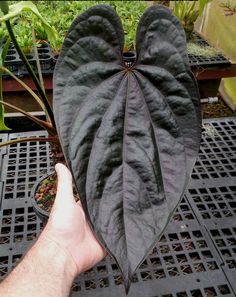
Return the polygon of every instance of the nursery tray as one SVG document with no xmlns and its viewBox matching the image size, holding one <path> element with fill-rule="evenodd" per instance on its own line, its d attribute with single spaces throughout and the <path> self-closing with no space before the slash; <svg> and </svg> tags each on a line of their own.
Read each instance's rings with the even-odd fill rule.
<svg viewBox="0 0 236 297">
<path fill-rule="evenodd" d="M 193 170 L 192 177 L 193 181 L 209 179 L 230 178 L 236 178 L 236 121 L 231 118 L 227 118 L 221 121 L 209 120 L 204 120 L 202 128 L 202 137 L 200 150 L 197 161 Z"/>
<path fill-rule="evenodd" d="M 1 134 L 0 132 L 0 143 L 4 142 L 8 140 L 8 134 Z M 0 149 L 0 159 L 2 155 L 6 153 L 7 149 L 8 148 L 4 147 Z"/>
<path fill-rule="evenodd" d="M 204 57 L 204 56 L 188 54 L 190 65 L 193 69 L 194 68 L 201 66 L 208 67 L 220 65 L 218 66 L 226 66 L 231 64 L 229 60 L 222 54 L 221 53 L 217 53 L 217 54 L 211 57 Z M 196 43 L 197 45 L 210 47 L 210 45 L 200 36 L 196 33 L 194 32 L 192 35 L 192 42 Z"/>
<path fill-rule="evenodd" d="M 11 45 L 7 53 L 4 65 L 12 72 L 19 77 L 23 76 L 28 75 L 28 72 L 25 66 L 13 45 Z M 49 72 L 52 73 L 52 54 L 50 46 L 47 44 L 42 44 L 38 49 L 39 62 L 40 62 L 42 73 L 44 74 Z M 29 63 L 35 72 L 37 73 L 37 69 L 35 55 L 33 51 L 31 53 L 25 54 Z M 9 77 L 9 75 L 5 74 L 4 73 L 4 77 Z"/>
<path fill-rule="evenodd" d="M 236 178 L 233 172 L 236 172 L 235 157 L 236 119 L 231 118 L 227 119 L 204 121 L 201 149 L 190 183 L 185 195 L 177 208 L 160 241 L 137 271 L 133 279 L 129 297 L 189 297 L 236 296 L 236 288 L 235 284 L 236 274 Z M 2 157 L 2 168 L 0 179 L 1 202 L 0 219 L 0 278 L 4 277 L 20 259 L 22 255 L 40 233 L 42 226 L 34 211 L 30 202 L 30 190 L 37 179 L 41 176 L 50 172 L 52 168 L 49 145 L 45 143 L 33 141 L 29 143 L 20 143 L 10 147 Z M 71 296 L 107 297 L 116 296 L 125 296 L 122 277 L 118 268 L 113 259 L 107 256 L 103 261 L 76 279 L 73 285 Z M 9 140 L 18 137 L 46 137 L 46 132 L 30 132 L 9 134 Z M 224 171 L 227 175 L 222 175 Z"/>
</svg>

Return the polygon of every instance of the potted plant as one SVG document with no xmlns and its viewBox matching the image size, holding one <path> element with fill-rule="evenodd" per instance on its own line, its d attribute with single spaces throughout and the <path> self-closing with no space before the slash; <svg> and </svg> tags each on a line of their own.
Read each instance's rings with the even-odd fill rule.
<svg viewBox="0 0 236 297">
<path fill-rule="evenodd" d="M 175 2 L 174 0 L 174 6 L 173 13 L 179 20 L 185 31 L 187 40 L 189 40 L 194 29 L 194 24 L 199 16 L 201 16 L 203 12 L 205 7 L 211 0 L 207 0 L 189 1 L 180 1 L 176 0 Z"/>
<path fill-rule="evenodd" d="M 2 44 L 5 40 L 6 42 L 7 36 L 7 32 L 5 28 L 1 25 L 0 28 L 0 41 Z"/>
<path fill-rule="evenodd" d="M 51 45 L 53 56 L 53 62 L 56 63 L 58 57 L 60 53 L 60 52 L 64 39 L 60 34 L 56 33 L 55 38 L 55 42 Z"/>
<path fill-rule="evenodd" d="M 175 1 L 174 6 L 173 13 L 177 16 L 181 23 L 185 31 L 188 44 L 188 52 L 191 65 L 194 72 L 198 80 L 198 84 L 201 98 L 218 97 L 218 91 L 221 80 L 220 76 L 213 73 L 221 72 L 220 70 L 230 66 L 230 61 L 218 50 L 210 46 L 202 37 L 195 33 L 193 35 L 194 24 L 198 17 L 202 15 L 205 7 L 211 1 L 207 0 L 200 0 L 198 1 Z M 204 79 L 200 78 L 203 72 Z M 224 69 L 223 73 L 222 75 L 226 74 Z"/>
<path fill-rule="evenodd" d="M 47 33 L 45 30 L 44 26 L 39 22 L 35 21 L 35 23 L 34 27 L 37 41 L 41 44 L 43 44 L 48 42 L 48 38 Z"/>
<path fill-rule="evenodd" d="M 231 4 L 233 3 L 227 2 L 223 2 L 225 3 L 222 3 L 219 5 L 223 8 L 225 12 L 225 16 L 232 16 L 236 14 L 236 5 Z"/>
<path fill-rule="evenodd" d="M 38 122 L 45 128 L 50 126 L 50 135 L 45 141 L 60 141 L 64 157 L 73 177 L 75 185 L 88 220 L 97 237 L 110 254 L 114 257 L 123 274 L 126 290 L 128 291 L 133 274 L 160 237 L 185 190 L 199 149 L 201 125 L 198 92 L 195 80 L 191 73 L 186 52 L 185 35 L 178 21 L 165 6 L 153 6 L 146 10 L 139 22 L 136 39 L 137 58 L 134 64 L 128 67 L 123 61 L 124 33 L 120 19 L 114 10 L 109 5 L 96 5 L 77 17 L 72 24 L 64 41 L 54 72 L 54 87 L 53 110 L 56 124 Z M 167 30 L 169 34 L 162 34 Z"/>
<path fill-rule="evenodd" d="M 6 8 L 2 7 L 5 14 L 2 19 L 5 20 L 10 37 L 4 46 L 1 52 L 0 67 L 1 81 L 2 79 L 2 74 L 6 73 L 24 87 L 32 96 L 37 102 L 45 113 L 47 118 L 44 121 L 17 107 L 8 103 L 2 101 L 0 107 L 0 126 L 1 130 L 8 130 L 4 122 L 4 113 L 3 106 L 7 106 L 9 108 L 21 113 L 43 128 L 47 130 L 49 137 L 40 139 L 46 141 L 50 141 L 51 145 L 52 153 L 55 162 L 59 161 L 64 163 L 64 160 L 57 134 L 51 105 L 43 89 L 42 83 L 38 80 L 33 68 L 29 65 L 27 54 L 32 52 L 32 47 L 30 47 L 29 51 L 25 51 L 24 44 L 25 37 L 33 44 L 31 36 L 26 35 L 29 33 L 28 28 L 21 26 L 19 30 L 15 30 L 19 38 L 16 38 L 11 26 L 9 19 L 11 17 L 17 16 L 23 10 L 30 10 L 40 18 L 48 36 L 50 35 L 52 41 L 54 32 L 46 21 L 42 17 L 33 3 L 29 1 L 28 3 L 20 2 L 11 6 L 8 14 L 8 4 L 2 1 L 0 5 L 6 5 Z M 6 57 L 11 39 L 15 47 L 25 66 L 33 80 L 37 88 L 38 94 L 31 89 L 19 78 L 14 75 L 11 71 L 4 66 L 4 61 Z M 25 139 L 17 140 L 4 143 L 1 145 L 7 145 L 19 142 L 30 141 L 26 137 Z M 45 211 L 43 209 L 38 211 L 38 215 L 46 221 L 49 214 L 43 215 Z M 3 100 L 2 87 L 2 83 L 0 88 L 1 100 Z M 35 203 L 35 211 L 39 208 Z M 42 183 L 42 189 L 44 189 L 44 183 Z M 40 73 L 40 63 L 38 71 Z M 47 191 L 47 195 L 49 195 L 50 191 Z M 39 193 L 42 191 L 39 187 Z M 40 141 L 38 137 L 36 141 Z M 49 182 L 51 179 L 49 176 Z"/>
<path fill-rule="evenodd" d="M 15 26 L 14 30 L 15 36 L 16 34 L 17 41 L 20 47 L 24 54 L 31 54 L 32 52 L 33 44 L 31 31 L 29 26 L 28 25 L 23 23 L 19 26 Z"/>
<path fill-rule="evenodd" d="M 30 1 L 19 2 L 10 6 L 10 10 L 6 1 L 1 1 L 0 4 L 2 10 L 5 14 L 0 19 L 1 25 L 5 22 L 9 35 L 9 37 L 7 41 L 4 45 L 1 50 L 1 61 L 0 82 L 1 87 L 0 94 L 0 98 L 3 102 L 2 89 L 2 77 L 3 71 L 9 75 L 21 84 L 25 89 L 29 91 L 32 96 L 46 113 L 47 118 L 48 122 L 46 126 L 50 128 L 51 126 L 55 126 L 54 121 L 53 115 L 52 108 L 44 90 L 42 80 L 40 81 L 37 77 L 28 60 L 18 43 L 10 23 L 10 19 L 19 16 L 22 12 L 26 11 L 30 11 L 38 17 L 44 26 L 48 36 L 48 38 L 53 44 L 55 32 L 38 11 L 36 6 Z M 12 42 L 21 60 L 24 64 L 26 69 L 31 77 L 35 85 L 38 94 L 35 93 L 8 69 L 4 67 L 4 63 L 10 46 L 10 42 Z M 4 122 L 4 110 L 1 104 L 0 115 L 0 123 L 2 130 L 6 129 Z M 40 67 L 38 67 L 38 71 L 40 75 Z M 11 108 L 15 108 L 12 105 Z"/>
</svg>

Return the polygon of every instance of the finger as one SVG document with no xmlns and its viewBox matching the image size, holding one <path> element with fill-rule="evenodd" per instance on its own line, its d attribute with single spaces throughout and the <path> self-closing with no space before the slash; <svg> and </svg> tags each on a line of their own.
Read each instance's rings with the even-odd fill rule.
<svg viewBox="0 0 236 297">
<path fill-rule="evenodd" d="M 70 172 L 66 166 L 60 163 L 59 163 L 57 164 L 56 164 L 55 168 L 57 175 L 58 180 L 57 189 L 57 193 L 55 203 L 61 203 L 65 202 L 68 203 L 69 201 L 74 203 L 73 191 L 72 184 L 72 177 Z"/>
</svg>

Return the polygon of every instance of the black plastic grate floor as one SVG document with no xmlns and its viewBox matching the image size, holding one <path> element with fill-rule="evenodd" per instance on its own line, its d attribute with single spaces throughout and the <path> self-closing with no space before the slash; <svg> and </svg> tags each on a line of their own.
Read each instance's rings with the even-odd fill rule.
<svg viewBox="0 0 236 297">
<path fill-rule="evenodd" d="M 189 193 L 191 197 L 189 197 L 189 201 L 192 201 L 192 205 L 196 212 L 200 214 L 200 219 L 204 221 L 211 220 L 218 220 L 222 218 L 228 219 L 232 218 L 235 221 L 236 213 L 236 185 L 232 185 L 216 186 L 212 185 L 209 187 L 204 187 L 189 189 Z"/>
<path fill-rule="evenodd" d="M 209 66 L 226 65 L 230 65 L 230 61 L 219 52 L 214 55 L 215 56 L 210 57 L 206 57 L 198 55 L 188 54 L 189 58 L 190 66 L 193 68 L 201 66 L 205 66 L 205 67 Z M 196 33 L 194 32 L 192 35 L 192 42 L 204 47 L 209 47 L 210 45 Z"/>
<path fill-rule="evenodd" d="M 225 119 L 225 121 L 205 121 L 203 125 L 201 146 L 199 156 L 194 168 L 192 175 L 192 179 L 197 180 L 204 179 L 227 178 L 236 177 L 236 144 L 235 146 L 236 138 L 236 121 L 231 119 Z"/>
<path fill-rule="evenodd" d="M 4 172 L 3 171 L 3 167 L 2 169 L 3 163 L 3 159 L 5 154 L 6 154 L 7 149 L 8 148 L 4 147 L 0 149 L 0 173 Z M 8 140 L 8 135 L 6 134 L 0 134 L 0 143 L 4 142 Z"/>
<path fill-rule="evenodd" d="M 201 149 L 186 196 L 182 199 L 161 239 L 149 256 L 142 264 L 134 276 L 129 297 L 191 297 L 236 296 L 236 289 L 235 284 L 236 272 L 236 180 L 235 149 L 234 145 L 236 134 L 236 119 L 226 119 L 219 121 L 204 121 Z M 42 142 L 37 143 L 33 140 L 29 143 L 17 144 L 1 152 L 2 169 L 0 183 L 0 190 L 2 194 L 0 204 L 0 278 L 3 278 L 9 272 L 40 233 L 42 226 L 35 214 L 29 200 L 30 191 L 35 181 L 41 176 L 51 171 L 51 166 L 49 145 Z M 109 256 L 97 265 L 97 266 L 83 274 L 73 283 L 71 296 L 100 296 L 104 297 L 117 296 L 125 296 L 122 278 L 115 262 Z M 9 134 L 9 140 L 18 137 L 32 137 L 45 136 L 45 132 L 32 132 L 21 134 Z M 222 175 L 225 171 L 226 175 Z"/>
</svg>

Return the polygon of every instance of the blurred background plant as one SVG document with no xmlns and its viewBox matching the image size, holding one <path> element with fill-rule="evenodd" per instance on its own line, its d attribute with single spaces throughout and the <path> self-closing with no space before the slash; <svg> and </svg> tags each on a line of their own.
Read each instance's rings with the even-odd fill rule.
<svg viewBox="0 0 236 297">
<path fill-rule="evenodd" d="M 194 25 L 198 17 L 202 15 L 203 12 L 205 7 L 211 0 L 207 0 L 189 1 L 182 1 L 178 0 L 180 1 L 174 1 L 174 6 L 173 13 L 180 21 L 185 31 L 187 40 L 189 40 L 194 29 Z"/>
<path fill-rule="evenodd" d="M 1 26 L 5 23 L 9 36 L 7 40 L 1 48 L 0 57 L 0 125 L 3 131 L 10 129 L 5 125 L 4 118 L 4 105 L 15 111 L 20 112 L 47 130 L 50 136 L 56 134 L 54 118 L 51 104 L 48 99 L 43 86 L 43 80 L 38 77 L 30 65 L 24 52 L 31 52 L 34 38 L 34 33 L 30 36 L 28 31 L 27 22 L 30 13 L 35 15 L 44 27 L 48 38 L 53 44 L 54 40 L 54 31 L 51 27 L 39 12 L 36 6 L 30 1 L 24 1 L 18 2 L 9 6 L 8 5 L 7 1 L 1 1 L 0 6 L 2 13 L 0 20 Z M 39 120 L 38 118 L 11 104 L 3 102 L 2 77 L 3 73 L 6 73 L 23 86 L 32 96 L 42 108 L 46 115 L 46 121 Z M 14 75 L 11 71 L 4 66 L 6 56 L 11 40 L 25 66 L 37 89 L 37 93 L 35 92 L 20 79 Z M 40 64 L 37 60 L 38 71 L 39 75 L 41 73 Z M 13 31 L 12 26 L 16 31 L 19 30 L 17 37 Z M 18 24 L 22 19 L 22 24 L 18 28 Z M 11 23 L 12 19 L 14 22 L 14 27 Z"/>
<path fill-rule="evenodd" d="M 6 40 L 8 35 L 7 31 L 5 27 L 5 25 L 0 24 L 0 43 L 2 43 Z"/>
<path fill-rule="evenodd" d="M 215 48 L 209 46 L 205 46 L 199 45 L 193 42 L 188 42 L 187 44 L 187 48 L 188 54 L 195 55 L 195 56 L 210 57 L 208 58 L 216 56 L 218 52 Z"/>
<path fill-rule="evenodd" d="M 209 15 L 209 8 L 214 9 L 216 5 L 222 11 L 222 15 L 228 17 L 220 21 L 224 22 L 227 18 L 227 24 L 218 28 L 218 23 L 209 25 L 207 31 L 212 30 L 216 27 L 219 29 L 214 32 L 207 35 L 207 40 L 216 47 L 214 48 L 196 44 L 194 39 L 189 39 L 187 48 L 189 54 L 200 56 L 209 57 L 213 56 L 219 52 L 218 40 L 227 38 L 231 34 L 231 30 L 227 33 L 224 29 L 231 21 L 229 16 L 233 16 L 236 5 L 235 0 L 231 0 L 227 2 L 220 0 L 215 0 L 211 2 L 211 0 L 179 1 L 156 0 L 154 1 L 54 1 L 46 0 L 42 1 L 33 1 L 37 8 L 44 17 L 44 20 L 53 28 L 55 39 L 51 40 L 44 25 L 39 20 L 37 15 L 33 14 L 29 11 L 24 11 L 22 15 L 15 16 L 12 24 L 12 28 L 19 44 L 21 48 L 26 54 L 32 50 L 32 46 L 38 45 L 46 42 L 50 43 L 51 48 L 54 55 L 54 63 L 59 53 L 64 39 L 71 23 L 77 15 L 83 12 L 90 7 L 99 3 L 104 3 L 112 6 L 117 12 L 120 15 L 125 33 L 125 40 L 124 51 L 130 51 L 135 50 L 136 28 L 140 17 L 148 6 L 155 4 L 160 4 L 165 5 L 170 8 L 173 12 L 180 20 L 185 29 L 187 37 L 190 37 L 195 23 L 195 28 L 200 32 L 204 25 L 206 19 L 205 15 Z M 2 41 L 7 39 L 7 30 L 1 22 L 0 27 L 0 38 Z M 32 27 L 35 32 L 36 41 L 32 43 Z M 8 1 L 12 4 L 21 3 L 18 1 Z M 198 22 L 201 25 L 199 30 Z M 0 18 L 4 14 L 0 13 Z M 223 34 L 219 33 L 224 30 Z M 202 36 L 206 36 L 203 32 Z M 233 43 L 231 41 L 231 49 Z M 213 17 L 215 22 L 216 17 Z M 25 1 L 26 3 L 31 1 Z M 214 35 L 214 40 L 212 41 Z"/>
<path fill-rule="evenodd" d="M 26 57 L 31 52 L 34 47 L 43 42 L 49 42 L 55 57 L 59 54 L 62 44 L 70 25 L 76 16 L 99 2 L 96 1 L 34 1 L 34 3 L 30 1 L 9 1 L 9 11 L 0 12 L 0 32 L 3 45 L 10 33 L 10 35 L 13 43 L 21 59 L 24 63 L 37 88 L 36 94 L 8 69 L 4 67 L 5 55 L 1 55 L 1 63 L 0 80 L 1 88 L 0 121 L 2 130 L 7 130 L 4 120 L 4 106 L 19 112 L 21 112 L 28 116 L 28 114 L 16 107 L 3 102 L 2 85 L 2 74 L 6 73 L 16 80 L 27 90 L 28 90 L 40 105 L 47 115 L 47 120 L 55 133 L 55 128 L 52 108 L 43 87 L 43 82 L 33 70 Z M 110 4 L 117 12 L 121 17 L 123 24 L 126 38 L 125 47 L 126 50 L 134 49 L 136 30 L 137 24 L 140 17 L 143 12 L 147 7 L 147 3 L 143 1 L 132 2 L 128 1 L 100 1 L 99 3 L 103 3 Z M 43 123 L 31 116 L 30 118 L 42 126 Z M 34 31 L 36 40 L 32 39 L 32 30 Z M 4 52 L 7 53 L 8 48 L 4 47 Z M 1 6 L 7 1 L 1 1 Z M 38 73 L 42 72 L 38 68 Z"/>
<path fill-rule="evenodd" d="M 229 59 L 232 64 L 236 65 L 236 48 L 235 44 L 236 34 L 236 0 L 230 0 L 226 1 L 220 0 L 213 0 L 210 4 L 206 9 L 203 16 L 201 24 L 198 29 L 201 35 L 205 37 L 209 44 L 224 53 L 225 56 Z M 230 78 L 222 78 L 220 86 L 219 91 L 221 95 L 227 103 L 230 108 L 236 112 L 236 77 L 232 77 Z"/>
<path fill-rule="evenodd" d="M 135 47 L 136 31 L 137 24 L 141 16 L 150 3 L 143 1 L 34 1 L 35 5 L 51 26 L 56 32 L 56 39 L 54 43 L 51 43 L 52 48 L 57 56 L 59 52 L 70 25 L 72 23 L 76 16 L 80 14 L 90 7 L 97 4 L 107 4 L 112 6 L 117 12 L 121 18 L 125 33 L 125 50 L 134 50 Z M 44 27 L 40 24 L 35 16 L 31 16 L 30 21 L 35 30 L 36 38 L 38 40 L 46 40 L 46 33 Z M 28 24 L 28 31 L 31 35 L 30 27 Z M 19 28 L 24 25 L 19 22 Z M 9 1 L 9 2 L 14 3 L 17 1 Z"/>
<path fill-rule="evenodd" d="M 170 5 L 170 1 L 166 0 L 157 0 L 153 1 L 153 4 L 156 5 L 156 4 L 163 5 L 169 7 Z"/>
<path fill-rule="evenodd" d="M 234 5 L 228 1 L 228 2 L 221 3 L 220 7 L 221 6 L 223 9 L 224 7 L 225 15 L 226 16 L 231 16 L 235 14 L 236 14 L 236 5 Z"/>
<path fill-rule="evenodd" d="M 34 2 L 38 9 L 54 29 L 56 32 L 56 41 L 52 46 L 56 54 L 58 54 L 59 50 L 66 35 L 70 25 L 76 16 L 90 7 L 99 3 L 102 3 L 110 5 L 115 9 L 121 18 L 125 33 L 125 50 L 135 50 L 136 28 L 140 17 L 148 6 L 152 4 L 161 4 L 173 8 L 173 13 L 178 17 L 186 32 L 187 38 L 191 35 L 196 19 L 201 16 L 205 6 L 210 0 L 184 1 L 167 1 L 163 0 L 149 1 L 51 1 L 45 0 L 47 1 L 34 1 Z M 35 16 L 24 15 L 25 20 L 18 23 L 19 31 L 21 31 L 21 25 L 23 28 L 27 22 L 28 34 L 31 35 L 30 24 L 34 27 L 37 40 L 46 40 L 47 36 L 45 29 Z M 14 3 L 18 1 L 9 1 L 9 3 Z M 26 37 L 23 42 L 27 44 Z"/>
<path fill-rule="evenodd" d="M 14 28 L 14 33 L 16 37 L 18 43 L 22 51 L 26 54 L 28 54 L 32 52 L 33 46 L 32 33 L 29 29 L 29 26 L 25 23 L 24 23 L 19 26 L 15 25 Z"/>
</svg>

